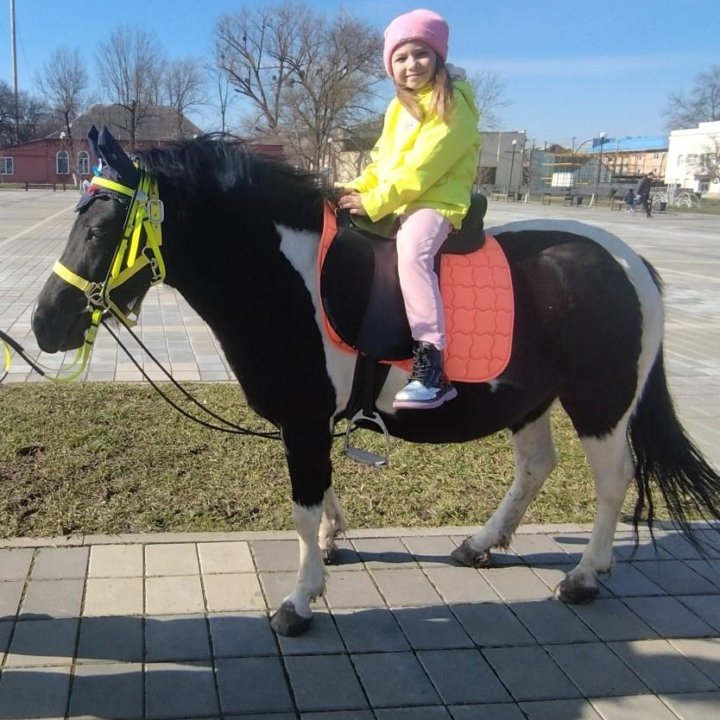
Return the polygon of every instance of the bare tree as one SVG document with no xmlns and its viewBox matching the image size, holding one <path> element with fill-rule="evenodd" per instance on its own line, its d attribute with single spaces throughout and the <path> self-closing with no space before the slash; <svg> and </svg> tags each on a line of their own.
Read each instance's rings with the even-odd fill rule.
<svg viewBox="0 0 720 720">
<path fill-rule="evenodd" d="M 68 139 L 73 140 L 72 127 L 73 120 L 85 110 L 86 96 L 88 85 L 88 77 L 85 67 L 78 50 L 63 46 L 54 51 L 49 58 L 43 65 L 37 79 L 38 85 L 57 120 L 62 126 Z"/>
<path fill-rule="evenodd" d="M 714 65 L 707 71 L 697 75 L 689 92 L 681 91 L 675 92 L 670 95 L 664 114 L 667 118 L 666 125 L 668 130 L 696 127 L 699 123 L 720 120 L 720 65 Z"/>
<path fill-rule="evenodd" d="M 162 92 L 166 103 L 174 109 L 177 123 L 177 129 L 178 137 L 185 137 L 187 130 L 185 126 L 186 113 L 194 108 L 204 104 L 204 83 L 199 61 L 194 58 L 186 58 L 166 63 L 162 78 Z"/>
<path fill-rule="evenodd" d="M 0 80 L 0 146 L 12 144 L 42 137 L 53 130 L 51 118 L 47 104 L 42 100 L 24 91 L 18 92 L 17 120 L 18 124 L 16 129 L 16 111 L 14 91 L 6 82 Z"/>
<path fill-rule="evenodd" d="M 234 97 L 228 73 L 223 68 L 223 58 L 216 52 L 216 56 L 214 60 L 206 63 L 204 70 L 206 76 L 208 80 L 208 84 L 212 89 L 216 102 L 208 103 L 213 107 L 217 108 L 220 121 L 218 131 L 222 133 L 228 132 L 229 128 L 228 113 Z"/>
<path fill-rule="evenodd" d="M 502 121 L 500 110 L 510 105 L 510 101 L 506 99 L 504 83 L 499 75 L 493 71 L 489 70 L 474 73 L 468 78 L 475 92 L 477 105 L 480 115 L 480 127 L 486 130 L 498 128 Z"/>
<path fill-rule="evenodd" d="M 317 170 L 326 165 L 330 140 L 334 132 L 366 118 L 371 112 L 366 106 L 370 103 L 375 85 L 383 76 L 380 60 L 382 41 L 376 30 L 353 17 L 342 15 L 331 21 L 301 5 L 285 4 L 251 11 L 245 9 L 234 15 L 221 18 L 217 28 L 217 55 L 235 90 L 250 101 L 253 109 L 251 120 L 256 128 L 281 136 L 307 168 Z"/>
<path fill-rule="evenodd" d="M 108 99 L 126 110 L 126 129 L 130 135 L 131 143 L 135 144 L 138 127 L 142 120 L 150 115 L 160 96 L 160 77 L 164 64 L 163 55 L 154 38 L 138 27 L 123 26 L 111 34 L 107 40 L 100 43 L 97 58 L 100 79 Z"/>
</svg>

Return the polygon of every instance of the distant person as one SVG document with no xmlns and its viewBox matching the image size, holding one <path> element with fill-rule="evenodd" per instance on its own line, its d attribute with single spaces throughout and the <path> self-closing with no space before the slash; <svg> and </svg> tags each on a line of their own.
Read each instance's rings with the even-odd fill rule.
<svg viewBox="0 0 720 720">
<path fill-rule="evenodd" d="M 651 185 L 654 178 L 654 172 L 649 172 L 637 183 L 636 192 L 645 211 L 647 217 L 651 217 L 651 205 L 649 201 L 649 197 Z"/>
<path fill-rule="evenodd" d="M 626 205 L 626 212 L 635 212 L 635 204 L 636 196 L 634 190 L 630 188 L 624 197 L 624 201 Z"/>
</svg>

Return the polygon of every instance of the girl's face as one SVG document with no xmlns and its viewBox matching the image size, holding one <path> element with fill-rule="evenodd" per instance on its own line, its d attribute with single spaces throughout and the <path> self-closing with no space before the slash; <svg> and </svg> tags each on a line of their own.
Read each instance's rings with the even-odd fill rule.
<svg viewBox="0 0 720 720">
<path fill-rule="evenodd" d="M 437 60 L 436 52 L 426 43 L 419 41 L 409 41 L 398 46 L 391 55 L 391 63 L 394 79 L 397 84 L 413 91 L 421 90 L 434 79 Z"/>
</svg>

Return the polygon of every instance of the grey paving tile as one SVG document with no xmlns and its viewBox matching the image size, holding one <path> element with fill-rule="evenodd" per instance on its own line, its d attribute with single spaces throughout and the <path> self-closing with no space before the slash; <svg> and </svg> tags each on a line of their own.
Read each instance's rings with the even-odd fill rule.
<svg viewBox="0 0 720 720">
<path fill-rule="evenodd" d="M 225 720 L 297 720 L 297 715 L 294 713 L 275 713 L 265 714 L 267 713 L 257 714 L 229 715 L 225 715 Z M 358 716 L 357 720 L 366 720 Z M 371 717 L 367 720 L 373 720 Z"/>
<path fill-rule="evenodd" d="M 369 707 L 348 655 L 316 655 L 300 657 L 286 657 L 285 663 L 298 709 L 303 712 L 326 710 L 362 709 Z"/>
<path fill-rule="evenodd" d="M 653 561 L 671 558 L 674 557 L 659 545 L 653 545 L 652 541 L 648 539 L 643 539 L 637 546 L 631 536 L 617 537 L 614 543 L 613 550 L 614 558 L 620 562 Z"/>
<path fill-rule="evenodd" d="M 211 657 L 208 628 L 205 616 L 201 615 L 183 615 L 179 616 L 169 616 L 145 617 L 145 635 L 146 657 L 148 662 L 173 662 L 189 660 L 205 660 Z"/>
<path fill-rule="evenodd" d="M 645 641 L 634 641 L 609 644 L 610 649 L 624 661 L 654 693 L 676 693 L 709 691 L 715 689 L 714 683 L 685 658 L 665 640 L 649 640 Z"/>
<path fill-rule="evenodd" d="M 7 649 L 9 644 L 9 640 L 14 626 L 13 622 L 0 622 L 0 665 L 2 664 L 3 654 Z"/>
<path fill-rule="evenodd" d="M 269 621 L 265 613 L 249 612 L 247 613 L 226 613 L 208 616 L 214 656 L 218 658 L 243 657 L 273 655 L 277 655 L 279 651 L 275 635 L 270 627 Z"/>
<path fill-rule="evenodd" d="M 711 638 L 683 639 L 670 640 L 670 644 L 694 665 L 699 669 L 720 687 L 720 638 L 715 637 Z"/>
<path fill-rule="evenodd" d="M 473 643 L 461 624 L 445 605 L 432 605 L 427 607 L 393 609 L 397 621 L 401 627 L 412 647 L 417 650 L 424 649 L 439 649 L 472 647 Z"/>
<path fill-rule="evenodd" d="M 449 604 L 462 603 L 493 602 L 502 602 L 500 596 L 475 569 L 461 567 L 429 567 L 425 569 L 425 573 L 444 601 Z"/>
<path fill-rule="evenodd" d="M 580 697 L 579 691 L 541 647 L 513 647 L 511 648 L 488 648 L 482 651 L 484 656 L 516 701 L 563 699 Z"/>
<path fill-rule="evenodd" d="M 670 695 L 661 694 L 660 698 L 677 716 L 683 720 L 709 720 L 712 718 L 717 717 L 720 706 L 720 692 L 714 692 L 710 693 L 694 693 Z"/>
<path fill-rule="evenodd" d="M 349 652 L 353 653 L 374 652 L 393 652 L 409 650 L 410 647 L 392 611 L 385 608 L 338 610 L 333 611 L 333 617 L 343 641 Z"/>
<path fill-rule="evenodd" d="M 587 700 L 579 698 L 577 699 L 553 700 L 520 703 L 520 707 L 526 715 L 528 720 L 602 720 L 598 714 Z"/>
<path fill-rule="evenodd" d="M 479 571 L 482 576 L 506 602 L 548 599 L 552 597 L 552 593 L 547 586 L 530 568 L 521 566 L 494 568 Z"/>
<path fill-rule="evenodd" d="M 688 560 L 684 561 L 685 565 L 704 578 L 712 584 L 712 588 L 709 592 L 720 593 L 720 559 L 715 558 L 706 560 Z M 683 592 L 682 588 L 679 592 Z"/>
<path fill-rule="evenodd" d="M 416 567 L 417 563 L 411 554 L 399 538 L 355 538 L 352 542 L 361 559 L 369 569 L 389 569 L 407 565 Z"/>
<path fill-rule="evenodd" d="M 385 607 L 385 602 L 373 582 L 369 574 L 365 572 L 349 571 L 337 571 L 330 576 L 326 590 L 326 601 L 331 609 L 344 608 Z"/>
<path fill-rule="evenodd" d="M 34 669 L 5 669 L 0 678 L 0 718 L 24 719 L 39 718 L 64 718 L 67 706 L 70 684 L 70 668 L 59 668 L 47 667 L 40 670 Z M 42 687 L 42 692 L 38 692 L 38 687 Z"/>
<path fill-rule="evenodd" d="M 68 580 L 32 580 L 27 585 L 20 612 L 21 617 L 29 615 L 46 615 L 50 617 L 76 617 L 80 615 L 84 589 L 84 579 L 70 579 Z"/>
<path fill-rule="evenodd" d="M 695 572 L 681 560 L 665 560 L 661 561 L 650 561 L 633 563 L 634 567 L 640 571 L 669 594 L 681 593 L 686 595 L 711 593 L 719 591 L 718 587 L 701 575 Z"/>
<path fill-rule="evenodd" d="M 0 583 L 0 619 L 10 619 L 16 616 L 19 608 L 19 604 L 22 596 L 24 585 L 24 581 L 4 581 Z"/>
<path fill-rule="evenodd" d="M 680 595 L 675 598 L 688 608 L 706 623 L 717 631 L 720 631 L 720 595 L 704 595 L 684 596 Z"/>
<path fill-rule="evenodd" d="M 526 720 L 526 716 L 515 703 L 511 704 L 487 704 L 460 706 L 456 706 L 448 708 L 452 716 L 453 720 Z"/>
<path fill-rule="evenodd" d="M 678 720 L 677 716 L 667 708 L 661 700 L 654 696 L 648 695 L 641 696 L 631 696 L 600 699 L 594 699 L 590 701 L 593 707 L 604 720 Z"/>
<path fill-rule="evenodd" d="M 476 604 L 461 604 L 451 606 L 451 610 L 475 644 L 481 647 L 498 646 L 533 645 L 535 641 L 528 631 L 506 605 L 493 603 L 480 603 Z"/>
<path fill-rule="evenodd" d="M 373 708 L 420 706 L 441 704 L 440 699 L 415 656 L 410 653 L 392 653 L 352 655 L 352 660 L 359 678 Z M 402 678 L 403 682 L 398 682 L 398 678 Z"/>
<path fill-rule="evenodd" d="M 25 580 L 28 575 L 34 554 L 34 550 L 30 548 L 14 548 L 12 549 L 0 549 L 0 581 L 17 580 Z"/>
<path fill-rule="evenodd" d="M 690 559 L 695 560 L 702 559 L 702 556 L 696 548 L 686 539 L 680 534 L 676 532 L 670 532 L 658 539 L 658 546 L 677 559 Z"/>
<path fill-rule="evenodd" d="M 451 720 L 451 716 L 446 708 L 439 706 L 432 706 L 428 707 L 396 708 L 388 708 L 378 709 L 375 713 L 377 720 Z"/>
<path fill-rule="evenodd" d="M 664 595 L 665 591 L 653 582 L 638 570 L 630 563 L 618 563 L 613 566 L 611 574 L 599 576 L 600 586 L 606 591 L 603 595 L 608 596 L 624 597 L 658 595 Z"/>
<path fill-rule="evenodd" d="M 328 611 L 323 609 L 314 612 L 311 625 L 307 632 L 298 637 L 292 637 L 278 636 L 278 641 L 283 655 L 308 655 L 345 653 L 345 647 L 336 627 L 333 618 Z"/>
<path fill-rule="evenodd" d="M 336 539 L 336 551 L 333 557 L 332 564 L 326 565 L 326 570 L 331 574 L 339 569 L 344 570 L 363 570 L 365 569 L 359 555 L 353 546 L 350 540 L 342 539 Z"/>
<path fill-rule="evenodd" d="M 121 720 L 127 718 L 137 718 L 143 715 L 143 664 L 86 664 L 76 667 L 70 700 L 70 716 L 112 717 Z"/>
<path fill-rule="evenodd" d="M 553 599 L 544 601 L 526 602 L 516 602 L 511 605 L 512 611 L 540 644 L 556 643 L 583 642 L 595 640 L 595 635 L 578 617 L 568 606 Z"/>
<path fill-rule="evenodd" d="M 540 534 L 519 534 L 512 537 L 510 548 L 515 553 L 526 563 L 532 567 L 539 565 L 554 564 L 567 564 L 572 560 L 562 547 L 555 542 L 551 536 Z"/>
<path fill-rule="evenodd" d="M 401 538 L 403 543 L 415 561 L 423 568 L 438 567 L 452 567 L 452 562 L 450 555 L 456 547 L 455 543 L 447 536 L 409 536 Z"/>
<path fill-rule="evenodd" d="M 713 629 L 673 597 L 629 597 L 624 599 L 629 608 L 645 621 L 649 625 L 662 637 L 691 637 L 713 635 Z"/>
<path fill-rule="evenodd" d="M 258 572 L 292 571 L 297 573 L 298 555 L 298 542 L 287 540 L 254 540 L 249 543 Z"/>
<path fill-rule="evenodd" d="M 480 651 L 475 649 L 420 651 L 417 656 L 445 705 L 500 702 L 508 702 L 512 699 L 497 678 Z"/>
<path fill-rule="evenodd" d="M 584 644 L 548 645 L 545 649 L 579 689 L 585 697 L 601 697 L 642 694 L 648 692 L 647 686 L 603 643 L 583 643 Z"/>
<path fill-rule="evenodd" d="M 301 720 L 376 720 L 375 714 L 370 710 L 345 710 L 341 711 L 317 712 L 302 713 L 300 716 Z M 255 720 L 272 720 L 277 717 L 277 720 L 295 720 L 296 714 L 281 717 L 277 716 L 251 716 L 251 720 L 255 717 Z M 246 720 L 247 716 L 242 716 L 236 720 Z"/>
<path fill-rule="evenodd" d="M 221 705 L 223 714 L 275 713 L 293 712 L 294 708 L 286 682 L 283 667 L 279 658 L 273 657 L 263 658 L 243 658 L 221 659 L 216 662 L 217 679 Z"/>
<path fill-rule="evenodd" d="M 99 661 L 113 662 L 142 662 L 144 657 L 144 650 L 143 619 L 138 617 L 119 617 L 86 617 L 81 619 L 77 655 L 78 662 L 89 662 L 96 665 Z"/>
<path fill-rule="evenodd" d="M 371 573 L 374 580 L 389 606 L 396 607 L 416 606 L 441 603 L 441 599 L 437 592 L 423 572 L 416 568 L 406 568 L 404 569 L 395 569 L 375 570 Z"/>
<path fill-rule="evenodd" d="M 293 588 L 297 577 L 297 571 L 292 572 L 288 571 L 281 571 L 277 572 L 263 572 L 258 575 L 258 579 L 268 607 L 273 610 L 279 608 L 285 597 L 289 595 Z M 334 574 L 328 581 L 328 588 L 334 583 Z"/>
<path fill-rule="evenodd" d="M 166 663 L 147 664 L 145 668 L 146 712 L 148 718 L 210 717 L 218 714 L 219 708 L 213 673 L 212 663 L 183 662 L 182 664 Z"/>
<path fill-rule="evenodd" d="M 88 547 L 73 547 L 69 548 L 42 548 L 38 550 L 32 570 L 32 580 L 38 580 L 84 578 L 87 570 L 89 551 Z"/>
<path fill-rule="evenodd" d="M 46 620 L 17 621 L 6 660 L 6 667 L 61 666 L 69 666 L 74 655 L 78 625 L 78 619 L 52 619 Z"/>
<path fill-rule="evenodd" d="M 613 598 L 600 598 L 588 604 L 574 605 L 569 606 L 594 633 L 603 641 L 649 639 L 657 637 L 657 633 L 627 606 L 622 600 Z"/>
<path fill-rule="evenodd" d="M 170 576 L 197 575 L 199 571 L 199 563 L 197 549 L 195 543 L 180 543 L 174 544 L 169 543 L 165 544 L 150 544 L 145 547 L 145 573 L 147 577 L 158 576 Z"/>
<path fill-rule="evenodd" d="M 576 564 L 579 562 L 581 554 L 586 548 L 589 542 L 590 537 L 590 533 L 574 532 L 559 532 L 557 533 L 549 533 L 549 537 L 568 555 L 569 562 Z"/>
</svg>

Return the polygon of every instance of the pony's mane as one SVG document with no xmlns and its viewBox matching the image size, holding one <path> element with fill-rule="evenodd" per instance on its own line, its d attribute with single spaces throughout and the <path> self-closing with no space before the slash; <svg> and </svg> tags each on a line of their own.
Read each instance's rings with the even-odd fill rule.
<svg viewBox="0 0 720 720">
<path fill-rule="evenodd" d="M 311 217 L 315 220 L 323 200 L 331 195 L 313 174 L 296 168 L 279 159 L 250 151 L 245 144 L 235 139 L 229 140 L 227 135 L 211 134 L 139 152 L 138 158 L 154 175 L 172 186 L 183 201 L 210 201 L 217 203 L 219 196 L 240 198 L 251 195 L 254 202 L 268 203 L 279 211 L 274 214 L 294 226 L 302 217 Z M 311 227 L 305 221 L 302 226 Z"/>
</svg>

